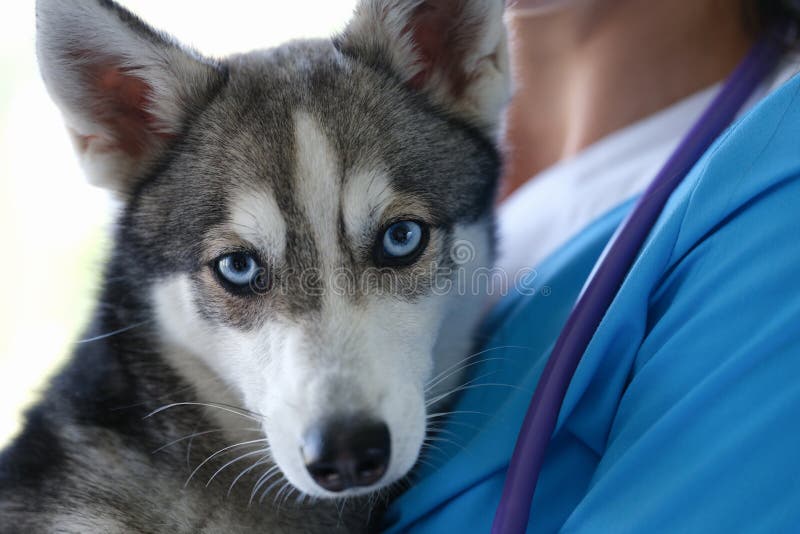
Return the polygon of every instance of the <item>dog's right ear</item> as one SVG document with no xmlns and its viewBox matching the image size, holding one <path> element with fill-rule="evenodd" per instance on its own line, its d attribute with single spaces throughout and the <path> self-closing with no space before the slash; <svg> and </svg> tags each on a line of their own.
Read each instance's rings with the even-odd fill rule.
<svg viewBox="0 0 800 534">
<path fill-rule="evenodd" d="M 62 112 L 85 171 L 91 182 L 124 194 L 130 191 L 178 133 L 189 116 L 208 101 L 224 82 L 224 71 L 216 64 L 178 45 L 174 40 L 152 29 L 134 15 L 110 0 L 37 0 L 37 55 L 45 85 Z"/>
<path fill-rule="evenodd" d="M 354 16 L 344 32 L 335 39 L 336 46 L 342 52 L 376 67 L 390 72 L 411 90 L 423 94 L 433 103 L 476 126 L 494 138 L 499 131 L 502 111 L 510 99 L 511 81 L 506 33 L 503 17 L 505 0 L 359 0 Z"/>
</svg>

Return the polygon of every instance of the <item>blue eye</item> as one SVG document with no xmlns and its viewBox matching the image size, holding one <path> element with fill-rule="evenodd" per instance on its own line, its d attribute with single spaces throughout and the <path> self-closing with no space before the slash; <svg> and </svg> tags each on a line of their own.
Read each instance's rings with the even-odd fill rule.
<svg viewBox="0 0 800 534">
<path fill-rule="evenodd" d="M 427 234 L 426 230 L 420 223 L 413 221 L 400 221 L 392 224 L 384 231 L 380 245 L 379 259 L 381 263 L 396 264 L 406 264 L 413 261 L 426 244 L 427 238 Z"/>
<path fill-rule="evenodd" d="M 241 252 L 237 252 L 221 256 L 216 262 L 216 268 L 217 272 L 224 282 L 226 282 L 236 289 L 245 289 L 252 288 L 256 291 L 259 278 L 263 276 L 263 270 L 252 254 Z"/>
</svg>

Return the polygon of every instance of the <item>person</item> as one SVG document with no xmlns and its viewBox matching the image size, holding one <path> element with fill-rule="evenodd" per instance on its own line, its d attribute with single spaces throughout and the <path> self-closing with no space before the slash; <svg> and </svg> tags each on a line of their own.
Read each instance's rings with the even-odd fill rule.
<svg viewBox="0 0 800 534">
<path fill-rule="evenodd" d="M 788 46 L 781 63 L 746 105 L 740 117 L 700 160 L 672 196 L 592 340 L 567 391 L 533 499 L 528 532 L 792 532 L 800 525 L 800 430 L 796 422 L 800 407 L 800 262 L 800 217 L 800 75 L 800 61 Z M 490 313 L 479 335 L 480 350 L 465 361 L 472 375 L 453 406 L 436 417 L 448 415 L 423 458 L 414 485 L 394 502 L 384 520 L 387 533 L 489 532 L 520 425 L 547 357 L 579 292 L 609 239 L 650 181 L 758 37 L 779 22 L 800 21 L 798 2 L 771 0 L 672 0 L 519 0 L 508 9 L 517 91 L 507 116 L 505 185 L 498 208 L 499 268 L 511 273 L 528 266 L 537 269 L 529 281 L 536 290 L 504 297 Z"/>
</svg>

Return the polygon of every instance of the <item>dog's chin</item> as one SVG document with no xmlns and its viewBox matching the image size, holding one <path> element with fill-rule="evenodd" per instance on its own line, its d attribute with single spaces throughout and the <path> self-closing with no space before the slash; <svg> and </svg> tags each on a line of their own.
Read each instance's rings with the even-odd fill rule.
<svg viewBox="0 0 800 534">
<path fill-rule="evenodd" d="M 389 480 L 385 482 L 381 481 L 373 486 L 369 487 L 354 488 L 335 493 L 326 491 L 318 487 L 302 487 L 295 486 L 299 491 L 316 499 L 331 500 L 338 500 L 351 498 L 366 497 L 376 494 L 389 487 L 399 479 Z"/>
<path fill-rule="evenodd" d="M 392 471 L 388 472 L 375 485 L 347 489 L 339 492 L 333 492 L 327 491 L 306 478 L 301 477 L 297 480 L 279 465 L 279 467 L 290 484 L 303 494 L 319 499 L 332 500 L 359 497 L 367 497 L 383 491 L 391 487 L 409 473 L 414 464 L 412 463 L 407 469 L 398 469 L 396 473 Z"/>
</svg>

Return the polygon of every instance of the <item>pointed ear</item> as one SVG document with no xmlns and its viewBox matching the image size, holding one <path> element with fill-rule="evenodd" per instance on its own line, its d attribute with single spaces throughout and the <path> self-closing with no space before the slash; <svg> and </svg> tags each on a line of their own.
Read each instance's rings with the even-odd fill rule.
<svg viewBox="0 0 800 534">
<path fill-rule="evenodd" d="M 110 0 L 37 0 L 37 55 L 45 85 L 62 112 L 85 171 L 91 182 L 124 193 L 130 190 L 178 133 L 189 116 L 208 101 L 224 82 L 225 74 L 219 66 L 180 46 L 170 38 L 152 29 L 132 14 Z"/>
<path fill-rule="evenodd" d="M 496 134 L 500 123 L 502 110 L 509 100 L 511 91 L 509 59 L 503 15 L 504 0 L 361 0 L 349 25 L 336 42 L 340 51 L 380 68 L 386 68 L 411 88 L 425 93 L 436 103 L 476 125 L 492 136 Z"/>
</svg>

